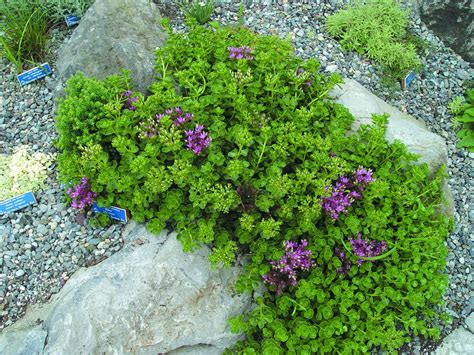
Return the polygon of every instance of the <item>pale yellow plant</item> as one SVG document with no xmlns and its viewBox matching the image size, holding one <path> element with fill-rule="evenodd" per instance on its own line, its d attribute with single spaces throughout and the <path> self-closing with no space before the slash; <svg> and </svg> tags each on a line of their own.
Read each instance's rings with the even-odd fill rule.
<svg viewBox="0 0 474 355">
<path fill-rule="evenodd" d="M 0 154 L 0 201 L 6 200 L 29 191 L 36 192 L 43 188 L 47 175 L 47 170 L 54 160 L 54 155 L 36 152 L 32 153 L 29 152 L 28 146 L 22 145 L 15 149 L 13 155 L 4 155 Z"/>
</svg>

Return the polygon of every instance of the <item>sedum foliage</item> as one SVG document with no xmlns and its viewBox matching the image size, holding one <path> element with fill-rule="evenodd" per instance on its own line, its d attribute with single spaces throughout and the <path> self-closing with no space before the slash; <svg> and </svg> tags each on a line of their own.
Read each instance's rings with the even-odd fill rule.
<svg viewBox="0 0 474 355">
<path fill-rule="evenodd" d="M 415 42 L 409 40 L 406 29 L 408 22 L 407 12 L 400 9 L 399 5 L 393 0 L 369 0 L 364 2 L 357 1 L 340 11 L 328 17 L 326 25 L 328 32 L 339 40 L 343 48 L 355 51 L 359 54 L 365 54 L 370 58 L 380 63 L 387 72 L 398 78 L 402 78 L 414 68 L 420 66 L 421 62 L 417 55 Z"/>
<path fill-rule="evenodd" d="M 450 221 L 436 212 L 442 201 L 440 185 L 441 173 L 430 177 L 427 165 L 414 165 L 415 159 L 399 141 L 389 145 L 384 138 L 387 116 L 373 116 L 374 126 L 363 126 L 352 135 L 348 135 L 353 119 L 348 110 L 328 99 L 328 91 L 341 80 L 335 76 L 326 77 L 318 73 L 319 63 L 313 59 L 304 62 L 294 55 L 290 42 L 274 37 L 261 36 L 242 28 L 209 29 L 191 24 L 188 34 L 171 34 L 165 46 L 157 51 L 157 70 L 161 75 L 150 89 L 152 94 L 145 98 L 137 92 L 133 110 L 127 109 L 127 97 L 122 94 L 131 88 L 126 74 L 98 81 L 79 74 L 68 81 L 67 96 L 60 103 L 57 119 L 60 178 L 75 183 L 85 176 L 98 196 L 98 203 L 129 208 L 135 220 L 148 222 L 149 229 L 156 234 L 166 227 L 175 229 L 185 250 L 190 251 L 205 243 L 213 249 L 210 259 L 214 265 L 231 265 L 237 253 L 246 255 L 247 262 L 236 288 L 240 292 L 257 290 L 271 267 L 270 262 L 284 256 L 284 241 L 307 240 L 314 266 L 310 270 L 298 272 L 299 282 L 278 295 L 271 286 L 258 298 L 255 310 L 230 320 L 232 330 L 244 332 L 248 337 L 232 351 L 267 354 L 354 353 L 366 352 L 375 347 L 385 350 L 397 349 L 414 334 L 436 337 L 440 332 L 435 326 L 440 316 L 435 307 L 441 304 L 448 277 L 443 272 L 447 252 L 444 243 Z M 360 166 L 372 169 L 375 180 L 364 191 L 363 196 L 335 221 L 321 207 L 322 198 L 330 195 L 330 187 L 341 175 L 349 174 Z M 348 240 L 359 233 L 370 240 L 387 242 L 387 251 L 374 262 L 365 262 L 357 266 L 358 257 L 350 252 Z M 194 116 L 183 127 L 174 125 L 169 115 L 163 115 L 156 127 L 158 135 L 146 137 L 141 130 L 159 114 L 176 107 Z M 185 133 L 197 124 L 204 126 L 212 141 L 198 156 L 186 148 Z M 335 248 L 344 249 L 353 266 L 346 275 L 337 273 L 342 263 L 334 252 Z M 235 52 L 245 53 L 241 59 L 229 58 L 229 46 Z"/>
</svg>

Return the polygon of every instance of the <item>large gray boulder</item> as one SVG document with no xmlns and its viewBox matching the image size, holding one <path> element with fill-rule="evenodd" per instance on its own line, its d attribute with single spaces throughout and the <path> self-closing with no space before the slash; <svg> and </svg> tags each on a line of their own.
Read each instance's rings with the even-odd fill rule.
<svg viewBox="0 0 474 355">
<path fill-rule="evenodd" d="M 0 354 L 17 354 L 26 348 L 24 354 L 153 354 L 171 352 L 178 354 L 220 354 L 225 348 L 233 345 L 240 336 L 231 333 L 227 322 L 228 318 L 245 312 L 251 304 L 250 295 L 236 295 L 233 288 L 239 273 L 238 267 L 211 271 L 207 257 L 210 250 L 206 247 L 194 253 L 183 253 L 182 247 L 175 234 L 162 233 L 157 237 L 147 232 L 144 226 L 131 223 L 123 234 L 127 240 L 124 249 L 98 265 L 81 270 L 72 277 L 50 303 L 40 308 L 28 311 L 26 316 L 0 335 Z M 24 339 L 32 339 L 26 346 Z"/>
<path fill-rule="evenodd" d="M 80 70 L 87 76 L 103 79 L 112 74 L 119 74 L 123 68 L 131 71 L 134 87 L 144 93 L 154 80 L 155 76 L 154 67 L 154 51 L 157 47 L 161 47 L 167 37 L 160 25 L 161 16 L 158 8 L 151 0 L 97 0 L 89 9 L 84 16 L 68 41 L 63 44 L 59 51 L 56 66 L 56 71 L 63 83 L 71 76 Z"/>
<path fill-rule="evenodd" d="M 434 33 L 442 39 L 444 43 L 450 47 L 464 58 L 464 59 L 472 64 L 474 63 L 474 3 L 470 0 L 421 0 L 420 14 L 423 21 Z"/>
<path fill-rule="evenodd" d="M 448 46 L 473 65 L 474 61 L 474 2 L 471 0 L 403 0 L 403 2 L 410 4 L 419 15 L 423 22 Z"/>
<path fill-rule="evenodd" d="M 347 107 L 351 113 L 355 116 L 355 121 L 351 129 L 356 130 L 362 124 L 372 124 L 372 114 L 377 114 L 381 115 L 386 113 L 390 115 L 385 137 L 390 142 L 398 140 L 405 144 L 410 152 L 414 153 L 419 155 L 419 163 L 427 163 L 432 173 L 443 166 L 447 166 L 447 148 L 444 139 L 440 136 L 429 131 L 424 123 L 407 114 L 403 113 L 394 107 L 390 105 L 372 93 L 356 81 L 351 79 L 345 79 L 344 83 L 333 90 L 331 94 L 335 101 Z M 443 212 L 450 216 L 454 216 L 454 203 L 452 195 L 446 183 L 444 185 L 445 205 L 444 203 Z"/>
</svg>

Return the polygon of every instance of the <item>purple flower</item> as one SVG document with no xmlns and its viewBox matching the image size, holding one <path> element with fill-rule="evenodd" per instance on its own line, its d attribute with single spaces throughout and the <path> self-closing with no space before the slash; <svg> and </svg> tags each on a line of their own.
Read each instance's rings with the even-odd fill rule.
<svg viewBox="0 0 474 355">
<path fill-rule="evenodd" d="M 142 138 L 151 138 L 155 137 L 159 134 L 161 121 L 165 116 L 169 116 L 172 121 L 174 126 L 178 127 L 183 125 L 193 119 L 193 115 L 189 113 L 184 113 L 180 107 L 166 109 L 163 113 L 157 114 L 153 118 L 149 118 L 140 123 L 140 132 L 139 136 Z"/>
<path fill-rule="evenodd" d="M 312 258 L 312 251 L 304 249 L 309 245 L 305 239 L 300 242 L 285 241 L 285 255 L 281 258 L 279 262 L 273 261 L 269 262 L 272 266 L 272 270 L 263 276 L 264 282 L 270 285 L 276 286 L 276 290 L 277 294 L 281 294 L 286 287 L 290 285 L 297 285 L 297 271 L 308 271 L 314 264 Z"/>
<path fill-rule="evenodd" d="M 254 57 L 251 53 L 252 49 L 250 47 L 246 46 L 242 46 L 240 47 L 228 47 L 229 54 L 229 58 L 236 59 L 243 59 L 252 60 L 255 58 Z"/>
<path fill-rule="evenodd" d="M 96 193 L 91 191 L 91 187 L 86 177 L 82 178 L 82 179 L 80 184 L 73 188 L 68 188 L 67 193 L 72 200 L 71 206 L 75 209 L 82 209 L 93 204 L 94 200 L 97 195 Z"/>
<path fill-rule="evenodd" d="M 363 167 L 359 167 L 356 171 L 354 177 L 355 183 L 363 185 L 367 185 L 374 180 L 373 178 L 371 169 L 364 169 Z"/>
<path fill-rule="evenodd" d="M 385 241 L 377 242 L 379 241 L 370 241 L 362 239 L 361 235 L 359 232 L 356 239 L 353 238 L 349 240 L 352 247 L 353 252 L 356 256 L 363 257 L 374 257 L 379 255 L 383 253 L 387 249 L 387 245 Z M 359 267 L 365 260 L 361 259 L 358 259 L 357 263 Z"/>
<path fill-rule="evenodd" d="M 362 198 L 362 193 L 366 186 L 374 180 L 371 170 L 360 167 L 354 172 L 352 177 L 350 178 L 346 176 L 341 176 L 332 187 L 332 194 L 328 197 L 323 197 L 321 205 L 326 212 L 330 215 L 333 220 L 337 220 L 342 213 L 345 213 L 355 200 Z M 329 187 L 325 188 L 329 190 Z"/>
<path fill-rule="evenodd" d="M 186 138 L 187 144 L 187 148 L 195 154 L 198 155 L 201 153 L 204 148 L 208 147 L 212 140 L 212 138 L 208 136 L 208 133 L 204 131 L 204 126 L 197 124 L 194 130 L 189 130 L 185 131 Z"/>
<path fill-rule="evenodd" d="M 125 103 L 125 108 L 126 108 L 131 111 L 134 111 L 136 108 L 133 104 L 139 100 L 139 98 L 138 96 L 132 97 L 132 91 L 128 90 L 121 94 L 127 98 L 127 100 Z"/>
</svg>

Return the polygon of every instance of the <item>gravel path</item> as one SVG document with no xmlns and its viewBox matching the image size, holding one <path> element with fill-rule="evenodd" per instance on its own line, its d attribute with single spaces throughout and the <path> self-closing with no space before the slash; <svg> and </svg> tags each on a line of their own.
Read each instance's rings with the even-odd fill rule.
<svg viewBox="0 0 474 355">
<path fill-rule="evenodd" d="M 450 330 L 469 314 L 474 306 L 472 271 L 474 231 L 474 187 L 472 183 L 474 176 L 474 155 L 455 148 L 456 138 L 446 106 L 455 96 L 463 94 L 473 74 L 467 63 L 445 46 L 416 17 L 411 20 L 412 30 L 429 43 L 423 58 L 424 70 L 407 91 L 401 91 L 399 87 L 385 85 L 379 69 L 368 60 L 355 54 L 343 52 L 337 42 L 328 36 L 323 26 L 326 17 L 335 10 L 334 1 L 315 1 L 310 4 L 276 5 L 250 5 L 244 12 L 245 24 L 263 34 L 276 34 L 282 37 L 291 36 L 297 54 L 304 58 L 315 57 L 319 59 L 325 72 L 336 72 L 358 81 L 390 104 L 426 122 L 430 130 L 443 136 L 447 142 L 449 154 L 448 170 L 450 186 L 455 199 L 455 229 L 446 242 L 449 249 L 447 272 L 449 276 L 449 288 L 445 296 L 448 310 L 456 321 L 444 331 Z M 47 300 L 52 294 L 56 293 L 78 267 L 96 263 L 121 248 L 122 242 L 120 238 L 121 224 L 115 224 L 107 229 L 93 229 L 75 224 L 75 212 L 63 204 L 62 191 L 57 181 L 57 168 L 54 164 L 49 171 L 48 188 L 37 195 L 38 205 L 0 217 L 0 269 L 0 330 L 22 316 L 28 304 Z M 10 153 L 18 144 L 28 144 L 34 151 L 55 152 L 53 141 L 56 135 L 52 113 L 53 95 L 56 79 L 54 75 L 22 88 L 17 83 L 11 65 L 0 63 L 0 127 L 0 153 Z M 225 23 L 235 23 L 238 18 L 239 4 L 227 4 L 216 8 L 213 19 Z M 54 30 L 51 48 L 51 62 L 54 70 L 54 58 L 58 44 L 71 30 Z M 167 8 L 175 30 L 182 30 L 182 15 L 170 4 Z"/>
<path fill-rule="evenodd" d="M 87 226 L 80 226 L 74 220 L 76 212 L 64 204 L 63 191 L 57 180 L 57 166 L 55 162 L 48 171 L 47 188 L 42 192 L 35 194 L 38 204 L 0 217 L 0 330 L 11 324 L 24 314 L 27 304 L 47 301 L 53 293 L 57 293 L 72 273 L 80 267 L 94 264 L 120 250 L 122 243 L 120 239 L 121 224 L 114 224 L 108 229 L 93 229 Z M 54 75 L 23 87 L 19 86 L 12 66 L 3 61 L 0 66 L 0 154 L 10 154 L 15 147 L 21 144 L 26 144 L 34 151 L 45 153 L 54 153 L 53 141 L 56 137 L 53 114 L 53 96 L 56 79 Z M 71 31 L 63 28 L 54 30 L 50 46 L 50 55 L 48 59 L 54 68 L 54 59 L 58 45 Z"/>
</svg>

